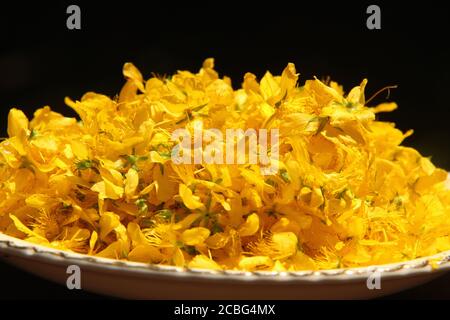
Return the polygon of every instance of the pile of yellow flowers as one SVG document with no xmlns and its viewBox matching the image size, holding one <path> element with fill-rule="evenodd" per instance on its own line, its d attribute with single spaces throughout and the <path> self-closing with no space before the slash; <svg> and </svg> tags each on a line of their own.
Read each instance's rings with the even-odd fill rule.
<svg viewBox="0 0 450 320">
<path fill-rule="evenodd" d="M 414 149 L 399 145 L 411 132 L 403 133 L 392 124 L 375 120 L 376 113 L 395 110 L 396 103 L 386 103 L 367 108 L 364 93 L 366 80 L 346 94 L 339 84 L 312 79 L 299 86 L 295 66 L 289 63 L 279 77 L 267 72 L 259 82 L 254 74 L 246 73 L 241 89 L 233 90 L 230 78 L 217 76 L 213 59 L 207 59 L 198 73 L 181 71 L 170 77 L 153 77 L 146 81 L 131 63 L 125 63 L 123 70 L 126 81 L 118 96 L 112 98 L 92 92 L 86 93 L 79 102 L 66 99 L 66 104 L 76 111 L 81 120 L 56 113 L 47 106 L 37 110 L 30 122 L 21 110 L 11 108 L 8 118 L 8 138 L 0 142 L 0 232 L 46 246 L 95 256 L 157 264 L 166 264 L 194 268 L 260 270 L 286 270 L 327 269 L 389 263 L 433 254 L 450 249 L 450 193 L 446 187 L 447 172 L 438 168 Z M 200 122 L 204 128 L 279 129 L 279 171 L 271 175 L 262 175 L 257 164 L 175 164 L 170 157 L 174 142 L 170 138 L 173 131 L 179 128 L 190 128 Z"/>
</svg>

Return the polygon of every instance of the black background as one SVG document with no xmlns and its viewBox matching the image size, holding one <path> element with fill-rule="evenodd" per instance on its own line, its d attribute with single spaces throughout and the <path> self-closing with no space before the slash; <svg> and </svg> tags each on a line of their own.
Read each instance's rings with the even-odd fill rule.
<svg viewBox="0 0 450 320">
<path fill-rule="evenodd" d="M 301 82 L 314 76 L 321 78 L 328 76 L 342 84 L 347 91 L 368 77 L 367 98 L 386 85 L 399 85 L 398 89 L 391 91 L 389 99 L 398 103 L 400 108 L 391 114 L 382 114 L 382 119 L 396 122 L 401 130 L 415 129 L 415 134 L 404 143 L 416 147 L 426 156 L 431 156 L 436 165 L 450 170 L 450 159 L 448 151 L 449 131 L 450 60 L 449 29 L 450 13 L 443 2 L 419 2 L 403 1 L 382 2 L 312 1 L 245 1 L 174 2 L 162 1 L 72 1 L 27 2 L 0 3 L 0 136 L 6 136 L 6 116 L 11 107 L 22 108 L 30 118 L 37 108 L 47 105 L 67 115 L 75 115 L 63 102 L 65 95 L 77 100 L 88 90 L 114 96 L 124 82 L 121 72 L 123 62 L 132 61 L 147 78 L 153 73 L 170 74 L 182 69 L 197 71 L 206 57 L 214 57 L 219 73 L 233 77 L 233 88 L 238 88 L 246 71 L 254 72 L 260 79 L 266 70 L 279 74 L 288 62 L 295 62 Z M 378 4 L 381 9 L 382 30 L 368 30 L 366 26 L 366 9 L 369 4 Z M 66 7 L 75 3 L 81 7 L 81 30 L 67 30 L 66 25 Z M 34 278 L 26 278 L 35 289 L 29 297 L 39 297 L 42 288 L 59 296 L 63 290 Z M 11 284 L 26 275 L 0 264 L 0 280 Z M 450 289 L 444 290 L 442 286 L 435 289 L 406 293 L 404 297 L 424 296 L 436 297 L 436 292 L 448 298 Z M 386 92 L 377 96 L 373 103 L 386 101 Z"/>
</svg>

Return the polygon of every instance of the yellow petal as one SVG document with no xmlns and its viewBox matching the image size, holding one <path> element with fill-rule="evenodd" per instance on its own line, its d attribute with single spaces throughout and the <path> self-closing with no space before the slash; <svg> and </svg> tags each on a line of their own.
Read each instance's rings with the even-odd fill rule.
<svg viewBox="0 0 450 320">
<path fill-rule="evenodd" d="M 133 196 L 135 192 L 139 182 L 139 177 L 138 173 L 135 169 L 131 168 L 130 168 L 126 174 L 125 189 L 124 187 L 125 194 L 129 197 Z"/>
<path fill-rule="evenodd" d="M 70 143 L 71 148 L 73 153 L 75 156 L 76 157 L 81 160 L 90 158 L 89 157 L 89 151 L 87 146 L 82 141 L 76 140 L 72 140 Z"/>
<path fill-rule="evenodd" d="M 148 245 L 149 244 L 142 244 L 137 246 L 132 250 L 130 252 L 128 255 L 128 259 L 131 261 L 141 262 L 146 263 L 159 263 L 164 257 L 156 247 Z"/>
<path fill-rule="evenodd" d="M 185 260 L 184 255 L 181 249 L 179 248 L 175 248 L 175 249 L 172 260 L 173 260 L 173 264 L 178 267 L 184 267 L 185 265 Z"/>
<path fill-rule="evenodd" d="M 241 269 L 250 271 L 262 269 L 267 269 L 272 267 L 273 263 L 272 259 L 266 256 L 254 256 L 250 257 L 243 257 L 239 262 L 239 268 Z"/>
<path fill-rule="evenodd" d="M 147 244 L 147 242 L 145 236 L 141 230 L 140 226 L 136 223 L 134 222 L 130 222 L 127 227 L 127 231 L 132 244 L 132 247 L 138 247 L 136 246 Z"/>
<path fill-rule="evenodd" d="M 291 221 L 287 218 L 283 217 L 281 217 L 271 228 L 270 230 L 275 233 L 278 232 L 294 232 L 292 233 L 297 234 L 301 231 L 301 226 L 297 223 L 295 221 Z"/>
<path fill-rule="evenodd" d="M 188 263 L 188 267 L 192 269 L 202 269 L 217 270 L 221 270 L 222 268 L 213 260 L 204 255 L 197 255 Z"/>
<path fill-rule="evenodd" d="M 106 236 L 112 231 L 121 225 L 120 221 L 120 217 L 116 214 L 112 212 L 104 212 L 100 218 L 99 224 L 100 228 L 100 238 L 101 240 L 105 240 Z"/>
<path fill-rule="evenodd" d="M 27 227 L 15 216 L 11 214 L 10 213 L 10 218 L 12 219 L 15 226 L 18 230 L 28 235 L 28 236 L 37 238 L 42 240 L 46 242 L 48 242 L 47 239 L 36 233 Z"/>
<path fill-rule="evenodd" d="M 213 192 L 212 191 L 212 195 L 214 199 L 214 200 L 218 201 L 226 211 L 230 211 L 231 209 L 230 203 L 226 201 L 225 197 L 223 195 Z"/>
<path fill-rule="evenodd" d="M 184 231 L 182 234 L 181 238 L 184 244 L 193 246 L 204 243 L 204 241 L 208 238 L 210 234 L 210 230 L 203 227 L 196 227 Z"/>
<path fill-rule="evenodd" d="M 193 195 L 192 191 L 185 185 L 180 183 L 179 188 L 179 194 L 187 208 L 193 210 L 205 207 L 198 196 Z"/>
<path fill-rule="evenodd" d="M 210 236 L 205 242 L 205 243 L 208 247 L 209 248 L 214 249 L 218 249 L 222 248 L 226 246 L 230 239 L 229 235 L 225 233 L 221 232 L 219 232 Z"/>
<path fill-rule="evenodd" d="M 294 64 L 293 63 L 289 63 L 283 71 L 281 76 L 280 85 L 281 93 L 280 91 L 281 96 L 278 98 L 282 99 L 284 95 L 285 95 L 296 86 L 298 78 L 298 74 L 296 73 L 296 69 Z"/>
<path fill-rule="evenodd" d="M 253 213 L 248 216 L 244 224 L 243 223 L 239 230 L 239 235 L 242 236 L 249 236 L 253 235 L 258 231 L 259 227 L 259 216 L 255 213 Z"/>
<path fill-rule="evenodd" d="M 18 136 L 22 136 L 24 137 L 28 135 L 28 119 L 24 113 L 22 111 L 15 108 L 11 108 L 9 112 L 8 117 L 8 125 L 7 132 L 10 138 L 11 137 Z"/>
<path fill-rule="evenodd" d="M 388 103 L 382 103 L 371 109 L 375 113 L 386 112 L 390 112 L 396 110 L 398 106 L 397 105 L 396 103 L 392 102 Z"/>
<path fill-rule="evenodd" d="M 191 213 L 182 220 L 175 224 L 173 228 L 175 230 L 183 230 L 190 227 L 190 225 L 202 216 L 202 214 L 198 213 Z"/>
<path fill-rule="evenodd" d="M 278 233 L 274 233 L 271 239 L 273 243 L 273 247 L 276 248 L 277 253 L 274 258 L 281 259 L 291 256 L 296 253 L 297 249 L 298 240 L 296 235 L 292 232 L 280 232 Z"/>
<path fill-rule="evenodd" d="M 129 248 L 128 245 L 127 241 L 121 239 L 112 243 L 107 247 L 96 255 L 96 256 L 100 257 L 116 259 L 123 259 L 127 257 Z"/>
<path fill-rule="evenodd" d="M 95 184 L 91 187 L 91 190 L 99 193 L 99 198 L 102 199 L 108 198 L 113 199 L 119 199 L 122 197 L 123 193 L 123 188 L 116 185 L 107 179 L 103 179 L 105 180 L 99 182 Z"/>
<path fill-rule="evenodd" d="M 143 83 L 143 77 L 139 70 L 131 63 L 128 62 L 124 64 L 123 69 L 123 73 L 126 78 L 133 80 L 134 83 L 141 92 L 145 91 Z"/>
<path fill-rule="evenodd" d="M 93 231 L 90 238 L 89 245 L 89 254 L 92 255 L 94 251 L 95 247 L 96 244 L 98 239 L 98 235 L 96 231 Z"/>
<path fill-rule="evenodd" d="M 268 70 L 261 80 L 260 85 L 261 92 L 264 99 L 268 100 L 272 97 L 277 96 L 280 92 L 280 86 L 273 76 Z"/>
</svg>

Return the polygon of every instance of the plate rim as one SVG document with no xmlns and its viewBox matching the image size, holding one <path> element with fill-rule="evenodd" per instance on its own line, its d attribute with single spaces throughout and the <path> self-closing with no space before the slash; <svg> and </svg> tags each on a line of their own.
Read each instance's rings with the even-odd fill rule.
<svg viewBox="0 0 450 320">
<path fill-rule="evenodd" d="M 257 281 L 266 283 L 295 282 L 302 282 L 313 283 L 317 282 L 356 281 L 366 280 L 375 273 L 379 273 L 382 278 L 394 278 L 419 276 L 425 274 L 442 272 L 450 270 L 450 249 L 434 255 L 393 263 L 350 268 L 315 270 L 287 271 L 254 271 L 232 270 L 219 270 L 201 269 L 144 263 L 91 256 L 84 254 L 56 249 L 33 243 L 0 233 L 0 256 L 12 256 L 61 265 L 75 264 L 82 268 L 94 271 L 120 272 L 136 276 L 171 278 L 206 281 L 227 281 L 240 282 Z"/>
</svg>

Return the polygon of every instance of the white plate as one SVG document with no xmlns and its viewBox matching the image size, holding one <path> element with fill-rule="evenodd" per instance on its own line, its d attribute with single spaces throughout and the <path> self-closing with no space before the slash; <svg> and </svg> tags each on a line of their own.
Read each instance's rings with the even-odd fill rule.
<svg viewBox="0 0 450 320">
<path fill-rule="evenodd" d="M 81 289 L 101 294 L 124 298 L 145 299 L 359 299 L 372 298 L 390 294 L 424 283 L 442 274 L 450 269 L 450 250 L 434 256 L 394 264 L 357 268 L 315 271 L 281 272 L 262 272 L 222 271 L 196 270 L 154 265 L 94 257 L 53 249 L 23 241 L 0 233 L 0 256 L 3 260 L 20 268 L 42 277 L 65 285 L 68 277 L 67 270 L 68 265 L 77 265 L 81 269 Z M 377 276 L 379 276 L 381 289 L 367 287 L 368 277 L 372 286 L 377 284 Z"/>
</svg>

